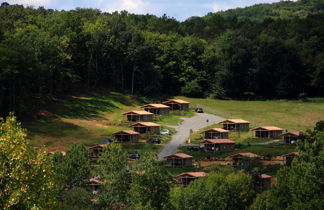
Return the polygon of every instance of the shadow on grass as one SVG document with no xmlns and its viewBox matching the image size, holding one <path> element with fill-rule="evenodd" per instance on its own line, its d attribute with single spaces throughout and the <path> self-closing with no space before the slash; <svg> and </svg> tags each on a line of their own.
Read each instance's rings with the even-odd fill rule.
<svg viewBox="0 0 324 210">
<path fill-rule="evenodd" d="M 84 118 L 82 119 L 100 117 L 102 112 L 112 112 L 116 109 L 120 108 L 118 104 L 127 106 L 131 106 L 137 103 L 141 103 L 141 101 L 146 101 L 142 97 L 130 96 L 118 93 L 100 93 L 96 94 L 93 94 L 85 96 L 73 96 L 67 100 L 63 102 L 58 102 L 47 108 L 50 113 L 49 116 L 42 117 L 38 117 L 39 119 L 43 119 L 45 120 L 59 118 Z"/>
<path fill-rule="evenodd" d="M 74 124 L 65 122 L 59 120 L 56 120 L 52 121 L 47 121 L 46 123 L 38 122 L 35 124 L 30 124 L 26 125 L 26 127 L 31 138 L 34 134 L 48 136 L 59 138 L 69 136 L 71 131 L 79 133 L 83 133 L 88 132 L 83 128 Z"/>
</svg>

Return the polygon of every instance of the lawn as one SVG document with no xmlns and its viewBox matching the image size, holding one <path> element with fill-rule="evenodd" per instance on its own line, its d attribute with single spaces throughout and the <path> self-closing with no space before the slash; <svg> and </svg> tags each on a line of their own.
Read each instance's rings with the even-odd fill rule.
<svg viewBox="0 0 324 210">
<path fill-rule="evenodd" d="M 161 115 L 156 117 L 157 122 L 155 122 L 159 124 L 170 125 L 177 125 L 184 120 L 180 118 L 186 118 L 193 117 L 194 115 L 194 113 L 190 111 L 171 111 L 169 115 Z"/>
<path fill-rule="evenodd" d="M 320 120 L 324 120 L 324 98 L 313 98 L 303 101 L 276 100 L 260 101 L 249 101 L 227 100 L 206 99 L 182 97 L 177 97 L 190 102 L 192 107 L 202 107 L 207 112 L 226 118 L 241 118 L 251 122 L 251 127 L 265 125 L 271 125 L 280 127 L 284 129 L 300 130 L 304 130 L 313 128 L 316 122 Z"/>
</svg>

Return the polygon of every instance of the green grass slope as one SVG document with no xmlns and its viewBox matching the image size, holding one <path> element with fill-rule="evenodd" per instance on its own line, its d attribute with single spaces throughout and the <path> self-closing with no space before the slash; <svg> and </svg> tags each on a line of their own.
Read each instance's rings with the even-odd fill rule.
<svg viewBox="0 0 324 210">
<path fill-rule="evenodd" d="M 257 126 L 268 125 L 281 127 L 281 128 L 290 130 L 304 130 L 313 128 L 316 122 L 320 120 L 324 120 L 324 98 L 317 98 L 309 99 L 308 102 L 298 101 L 273 100 L 271 101 L 249 101 L 227 100 L 203 99 L 180 97 L 180 98 L 191 102 L 194 107 L 196 106 L 205 108 L 205 111 L 227 118 L 241 118 L 251 122 L 251 127 Z"/>
</svg>

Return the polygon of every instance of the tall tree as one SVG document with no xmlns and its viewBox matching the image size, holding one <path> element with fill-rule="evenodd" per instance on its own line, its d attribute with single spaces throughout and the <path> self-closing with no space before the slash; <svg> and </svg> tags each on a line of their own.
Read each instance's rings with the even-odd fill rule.
<svg viewBox="0 0 324 210">
<path fill-rule="evenodd" d="M 122 149 L 120 144 L 110 143 L 105 146 L 101 155 L 98 161 L 97 172 L 101 180 L 103 181 L 101 193 L 98 195 L 100 208 L 106 208 L 111 209 L 125 207 L 128 201 L 127 194 L 131 180 L 130 174 L 128 168 L 128 159 L 126 153 Z"/>
<path fill-rule="evenodd" d="M 53 173 L 53 166 L 50 159 L 44 150 L 34 151 L 30 146 L 27 140 L 26 130 L 22 129 L 20 124 L 12 114 L 3 121 L 2 120 L 0 127 L 0 206 L 5 209 L 51 209 L 55 208 L 55 185 Z"/>
</svg>

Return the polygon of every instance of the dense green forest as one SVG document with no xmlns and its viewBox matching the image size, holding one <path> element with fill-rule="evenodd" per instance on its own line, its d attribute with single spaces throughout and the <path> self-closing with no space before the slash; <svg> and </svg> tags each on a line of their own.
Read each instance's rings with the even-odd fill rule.
<svg viewBox="0 0 324 210">
<path fill-rule="evenodd" d="M 101 88 L 156 97 L 163 95 L 183 95 L 197 97 L 234 98 L 244 99 L 255 98 L 299 98 L 309 96 L 324 96 L 324 5 L 322 0 L 302 0 L 297 2 L 285 2 L 257 5 L 251 7 L 207 14 L 203 17 L 192 17 L 182 22 L 166 16 L 158 17 L 151 15 L 136 15 L 125 12 L 105 13 L 95 9 L 77 9 L 69 11 L 57 11 L 49 9 L 24 7 L 19 5 L 1 4 L 0 11 L 0 114 L 4 115 L 13 110 L 19 116 L 26 115 L 37 109 L 43 102 L 66 94 Z"/>
</svg>

